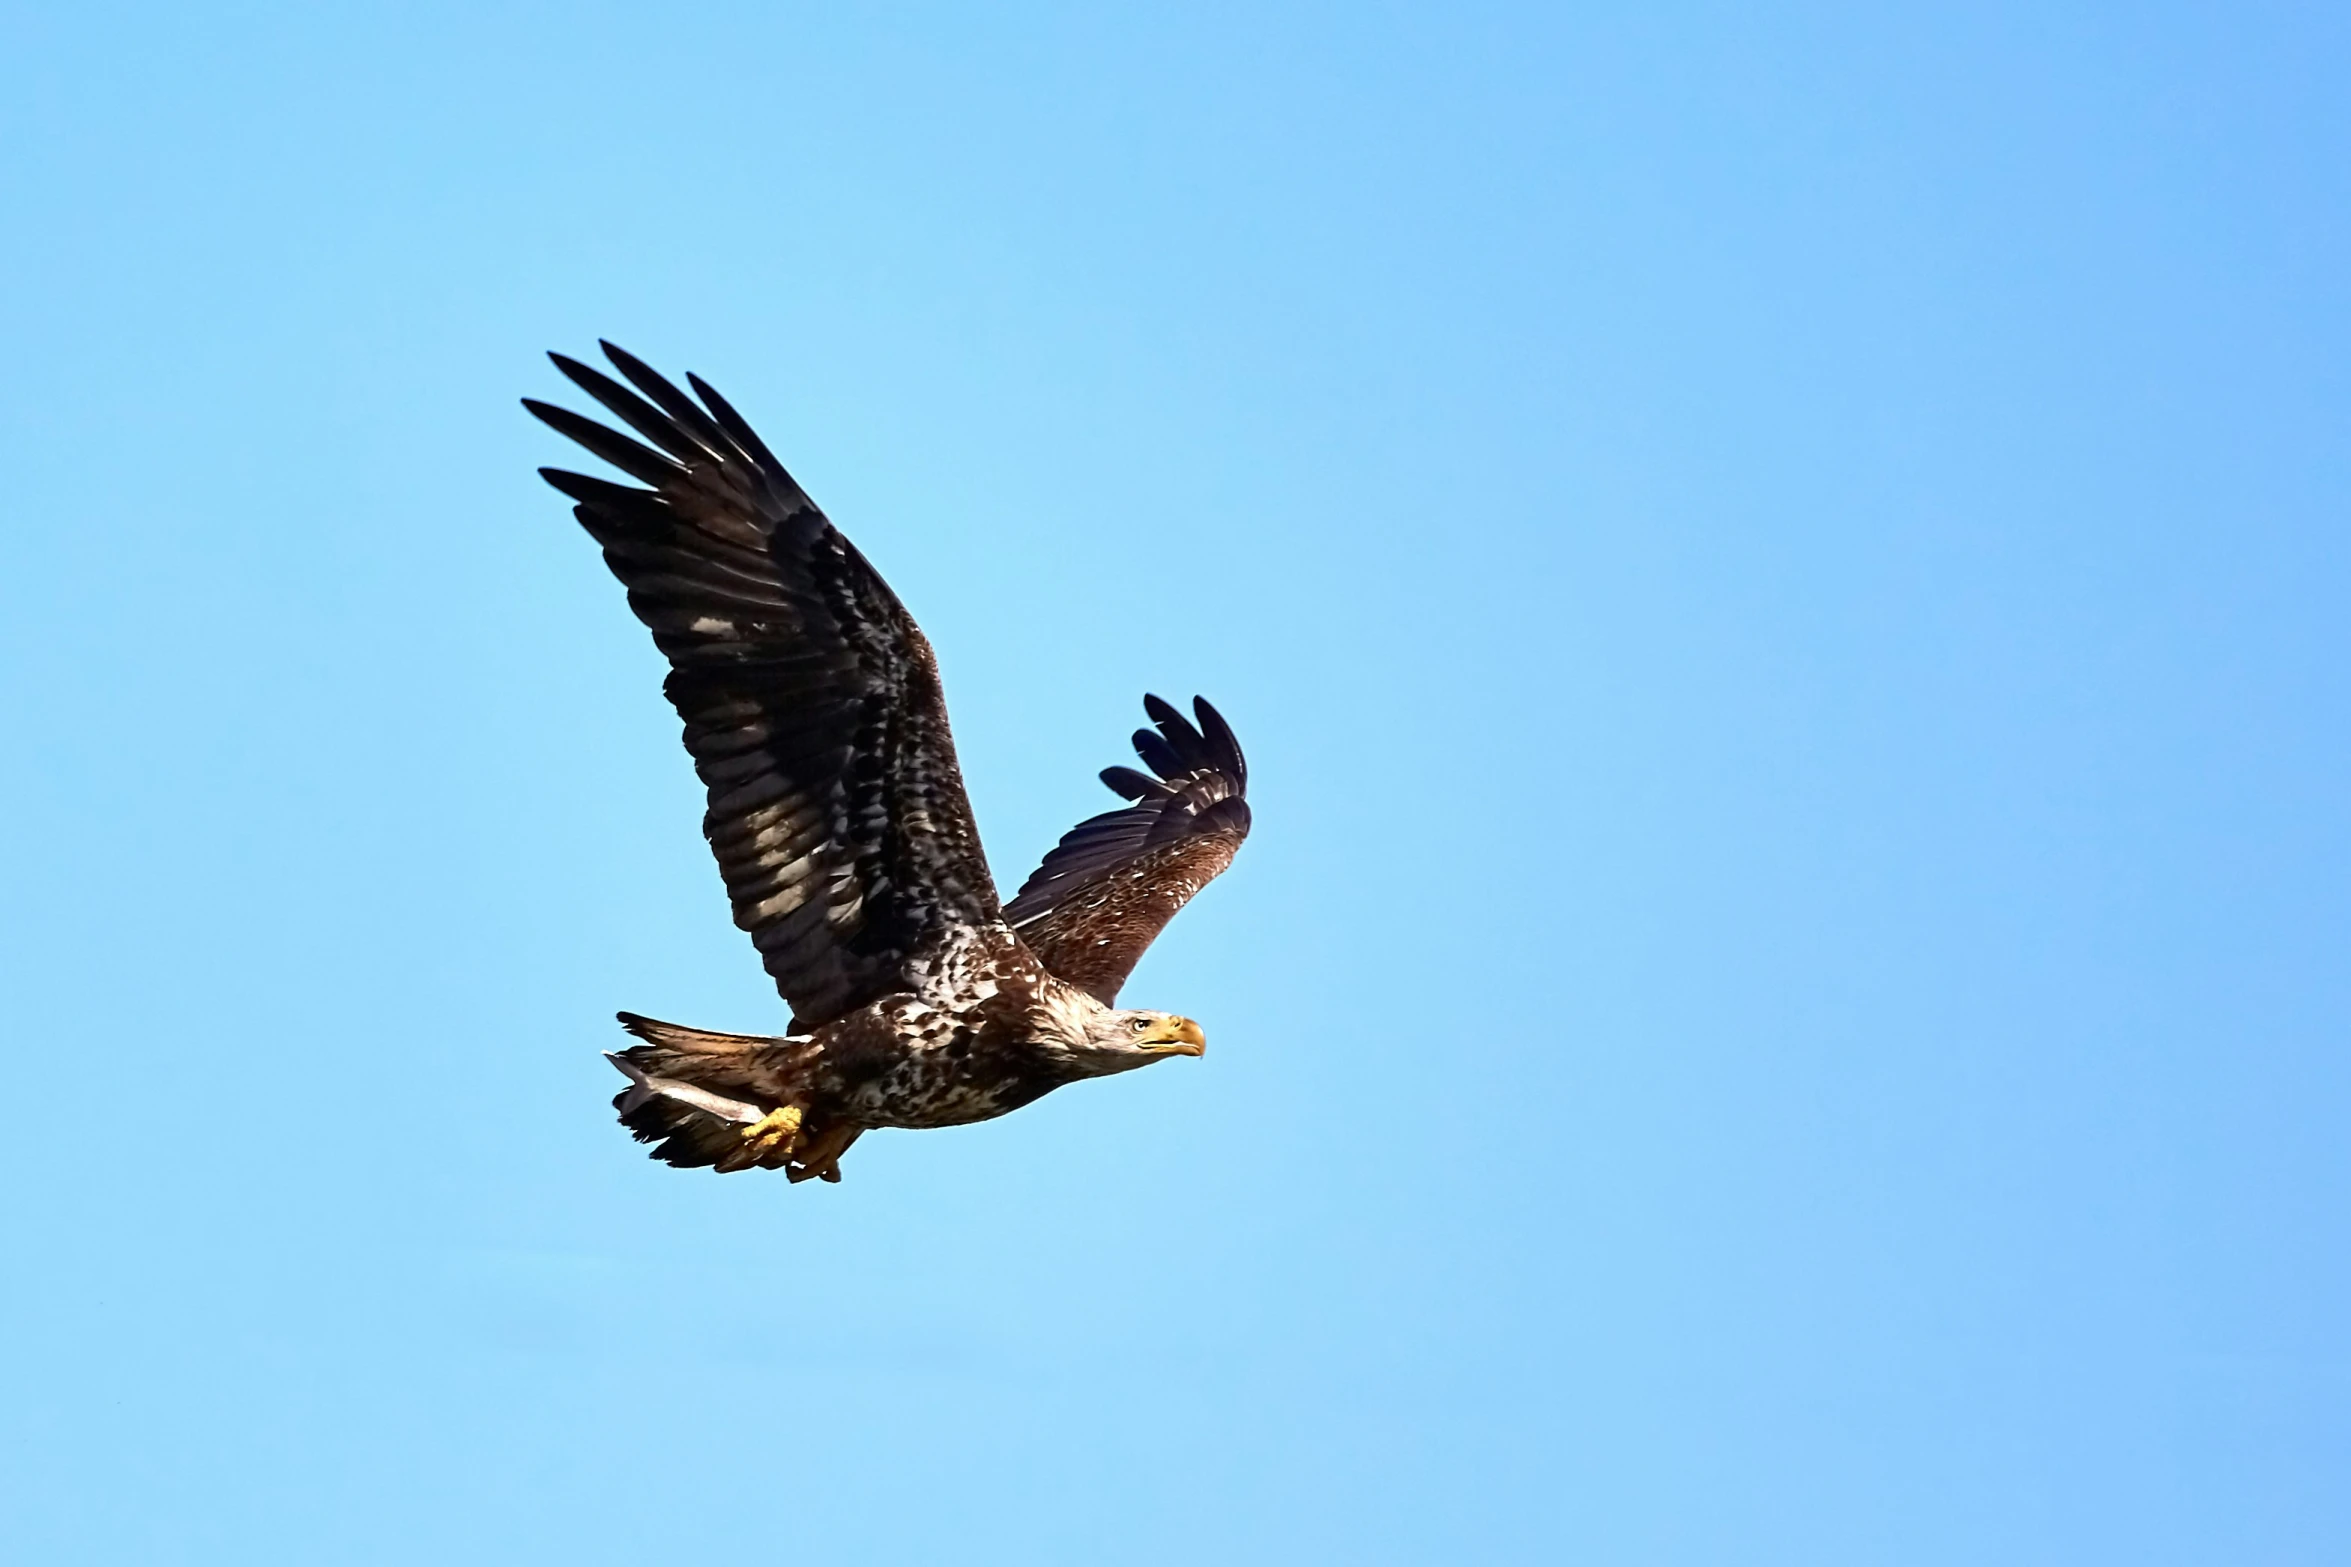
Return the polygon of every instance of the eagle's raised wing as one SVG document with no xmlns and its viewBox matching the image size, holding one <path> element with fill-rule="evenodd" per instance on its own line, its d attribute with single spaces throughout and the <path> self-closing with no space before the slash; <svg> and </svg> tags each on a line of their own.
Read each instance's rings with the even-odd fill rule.
<svg viewBox="0 0 2351 1567">
<path fill-rule="evenodd" d="M 1145 710 L 1158 728 L 1135 731 L 1134 748 L 1156 777 L 1124 766 L 1104 770 L 1103 782 L 1134 804 L 1084 821 L 1064 836 L 1005 909 L 1005 916 L 1049 971 L 1112 1005 L 1122 984 L 1152 940 L 1191 898 L 1230 864 L 1250 829 L 1245 760 L 1232 731 L 1212 705 L 1195 696 L 1198 729 L 1158 696 L 1145 696 Z"/>
<path fill-rule="evenodd" d="M 801 1028 L 815 1027 L 907 983 L 908 964 L 957 927 L 1001 918 L 958 767 L 932 650 L 893 592 L 816 507 L 733 408 L 699 378 L 688 376 L 700 404 L 608 342 L 604 352 L 642 397 L 588 366 L 551 354 L 563 373 L 651 444 L 650 448 L 567 410 L 525 399 L 532 414 L 649 488 L 637 488 L 548 468 L 541 474 L 568 497 L 672 667 L 664 690 L 684 721 L 684 741 L 709 792 L 704 832 L 722 869 L 738 925 L 749 932 Z"/>
</svg>

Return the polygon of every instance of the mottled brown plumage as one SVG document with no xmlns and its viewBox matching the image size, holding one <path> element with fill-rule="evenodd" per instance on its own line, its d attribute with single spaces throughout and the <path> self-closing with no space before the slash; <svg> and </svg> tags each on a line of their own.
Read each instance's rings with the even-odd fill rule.
<svg viewBox="0 0 2351 1567">
<path fill-rule="evenodd" d="M 1223 718 L 1197 698 L 1198 729 L 1154 696 L 1135 747 L 1154 775 L 1116 767 L 1102 776 L 1133 803 L 1073 828 L 1007 909 L 1000 909 L 961 782 L 933 652 L 901 603 L 721 396 L 689 376 L 697 401 L 608 343 L 603 348 L 628 385 L 557 354 L 555 364 L 649 446 L 561 408 L 525 400 L 532 413 L 644 487 L 541 469 L 567 495 L 671 667 L 665 687 L 709 797 L 704 827 L 735 909 L 793 1014 L 789 1033 L 773 1037 L 716 1034 L 621 1014 L 641 1043 L 614 1058 L 632 1083 L 615 1101 L 625 1124 L 667 1162 L 729 1170 L 761 1166 L 838 1179 L 838 1158 L 864 1129 L 953 1125 L 1003 1114 L 1067 1083 L 1202 1049 L 1197 1025 L 1165 1013 L 1114 1010 L 1118 988 L 1167 919 L 1230 862 L 1248 828 L 1245 762 Z"/>
<path fill-rule="evenodd" d="M 1061 840 L 1005 910 L 1005 917 L 1049 970 L 1111 1005 L 1143 951 L 1186 902 L 1230 864 L 1249 830 L 1245 761 L 1229 726 L 1205 700 L 1196 698 L 1197 730 L 1161 698 L 1146 696 L 1145 709 L 1158 728 L 1135 731 L 1135 749 L 1157 777 L 1123 767 L 1104 770 L 1104 783 L 1136 803 L 1082 822 Z"/>
</svg>

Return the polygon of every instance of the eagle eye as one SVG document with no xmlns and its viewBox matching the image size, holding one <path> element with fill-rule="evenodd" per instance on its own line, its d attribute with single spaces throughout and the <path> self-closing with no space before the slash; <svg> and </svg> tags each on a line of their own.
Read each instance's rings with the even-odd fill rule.
<svg viewBox="0 0 2351 1567">
<path fill-rule="evenodd" d="M 1150 1025 L 1150 1019 L 1138 1017 L 1131 1022 L 1131 1029 L 1138 1034 L 1146 1031 Z"/>
</svg>

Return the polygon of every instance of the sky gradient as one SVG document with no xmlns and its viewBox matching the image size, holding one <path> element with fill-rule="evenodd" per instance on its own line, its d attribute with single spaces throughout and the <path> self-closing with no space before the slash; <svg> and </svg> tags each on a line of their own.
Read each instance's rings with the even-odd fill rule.
<svg viewBox="0 0 2351 1567">
<path fill-rule="evenodd" d="M 0 1316 L 0 1540 L 39 1563 L 882 1563 L 2317 1564 L 2351 1560 L 2351 637 L 2351 25 L 2323 6 L 1906 6 L 943 8 L 139 5 L 0 8 L 0 431 L 12 554 L 0 582 L 0 962 L 17 1090 L 0 1154 L 15 1261 Z M 615 1008 L 755 1032 L 784 1014 L 726 908 L 651 645 L 537 464 L 575 460 L 515 399 L 580 400 L 539 355 L 607 338 L 720 386 L 894 585 L 935 642 L 983 836 L 1007 887 L 1103 793 L 1145 691 L 1212 697 L 1249 747 L 1256 837 L 1144 961 L 1127 998 L 1203 1019 L 1209 1055 L 1069 1090 L 994 1124 L 862 1141 L 837 1189 L 660 1169 L 610 1122 Z"/>
</svg>

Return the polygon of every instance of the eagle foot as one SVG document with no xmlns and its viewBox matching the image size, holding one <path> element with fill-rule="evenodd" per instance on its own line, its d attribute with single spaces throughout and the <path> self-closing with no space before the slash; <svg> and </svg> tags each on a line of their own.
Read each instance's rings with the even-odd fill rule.
<svg viewBox="0 0 2351 1567">
<path fill-rule="evenodd" d="M 811 1129 L 796 1151 L 796 1158 L 787 1168 L 788 1177 L 794 1184 L 814 1177 L 830 1183 L 840 1182 L 839 1158 L 861 1134 L 864 1128 L 854 1123 L 835 1121 Z"/>
<path fill-rule="evenodd" d="M 741 1144 L 720 1161 L 717 1167 L 721 1172 L 732 1172 L 789 1158 L 799 1144 L 803 1113 L 798 1105 L 786 1105 L 771 1111 L 759 1121 L 743 1128 Z"/>
</svg>

